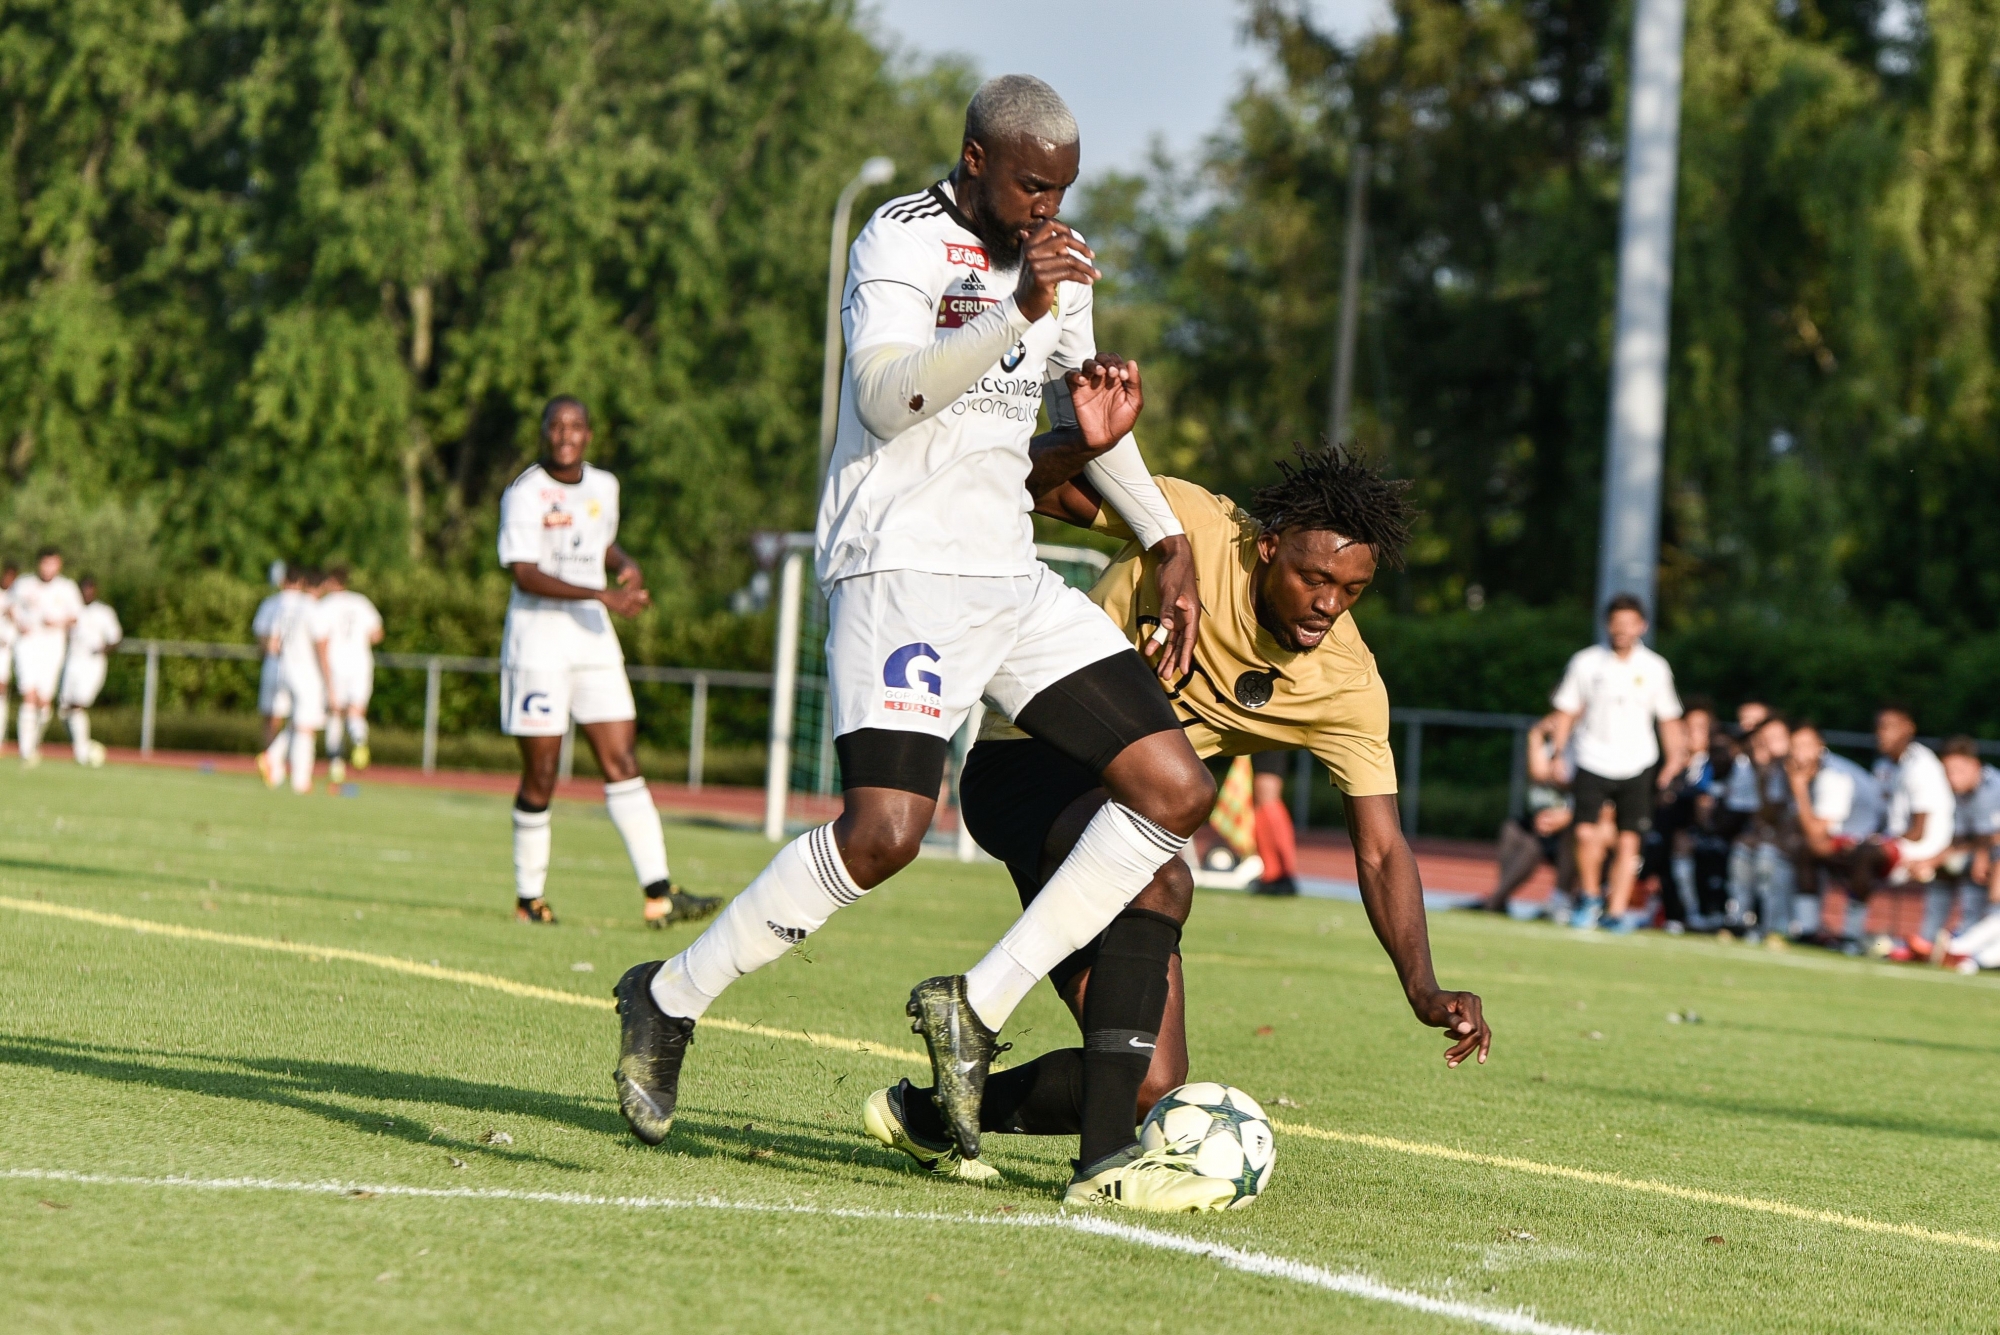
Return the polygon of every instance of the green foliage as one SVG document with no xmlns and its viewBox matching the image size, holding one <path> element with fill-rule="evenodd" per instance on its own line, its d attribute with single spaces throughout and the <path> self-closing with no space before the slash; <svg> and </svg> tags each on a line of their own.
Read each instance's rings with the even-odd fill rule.
<svg viewBox="0 0 2000 1335">
<path fill-rule="evenodd" d="M 1159 463 L 1240 495 L 1270 475 L 1270 460 L 1326 430 L 1348 174 L 1355 144 L 1370 146 L 1369 231 L 1352 434 L 1409 479 L 1429 515 L 1395 599 L 1407 610 L 1462 607 L 1474 584 L 1538 605 L 1587 597 L 1594 576 L 1629 12 L 1604 0 L 1396 0 L 1393 27 L 1347 50 L 1315 27 L 1302 6 L 1261 0 L 1248 8 L 1276 72 L 1244 89 L 1225 132 L 1195 174 L 1109 181 L 1087 200 L 1090 230 L 1118 277 L 1099 308 L 1103 343 L 1147 361 L 1147 447 Z M 2000 616 L 2000 537 L 1968 498 L 2000 487 L 2000 407 L 1994 392 L 2000 316 L 2000 18 L 1989 4 L 1926 4 L 1912 38 L 1883 38 L 1878 0 L 1694 0 L 1689 13 L 1673 323 L 1662 602 L 1669 627 L 1766 612 L 1800 618 L 1910 606 L 1928 623 L 1981 627 Z"/>
<path fill-rule="evenodd" d="M 862 157 L 887 151 L 905 168 L 892 190 L 913 188 L 951 157 L 967 76 L 950 65 L 898 77 L 857 29 L 849 0 L 638 0 L 421 4 L 406 0 L 99 4 L 92 0 L 6 0 L 0 15 L 0 79 L 10 91 L 9 170 L 0 177 L 0 447 L 11 484 L 0 484 L 0 533 L 29 533 L 53 495 L 149 520 L 152 561 L 178 571 L 207 565 L 252 578 L 272 559 L 343 560 L 380 572 L 430 565 L 464 573 L 489 567 L 496 494 L 535 452 L 539 405 L 558 390 L 586 398 L 597 423 L 596 459 L 624 478 L 627 546 L 646 562 L 664 606 L 697 617 L 748 576 L 748 531 L 807 523 L 812 495 L 828 209 Z"/>
</svg>

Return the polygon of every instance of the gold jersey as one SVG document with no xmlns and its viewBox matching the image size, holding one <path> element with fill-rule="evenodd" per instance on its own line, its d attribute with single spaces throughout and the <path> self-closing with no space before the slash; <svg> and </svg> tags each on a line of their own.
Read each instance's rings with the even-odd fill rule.
<svg viewBox="0 0 2000 1335">
<path fill-rule="evenodd" d="M 1336 787 L 1349 797 L 1393 794 L 1397 792 L 1386 687 L 1350 613 L 1342 615 L 1317 649 L 1303 653 L 1286 652 L 1256 620 L 1252 586 L 1259 525 L 1232 500 L 1173 477 L 1155 479 L 1186 531 L 1199 577 L 1203 611 L 1191 671 L 1168 691 L 1198 756 L 1231 756 L 1286 749 L 1307 749 L 1327 768 Z M 1159 626 L 1160 599 L 1155 560 L 1129 541 L 1089 594 L 1121 628 L 1135 647 L 1142 646 Z M 1131 533 L 1108 507 L 1102 507 L 1092 528 L 1115 537 L 1131 538 Z M 981 736 L 994 738 L 1023 735 L 991 715 Z"/>
</svg>

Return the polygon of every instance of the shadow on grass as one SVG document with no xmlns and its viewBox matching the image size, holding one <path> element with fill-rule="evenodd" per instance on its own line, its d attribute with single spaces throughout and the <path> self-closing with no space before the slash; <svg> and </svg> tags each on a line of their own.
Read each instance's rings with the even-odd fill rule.
<svg viewBox="0 0 2000 1335">
<path fill-rule="evenodd" d="M 414 1145 L 430 1145 L 501 1160 L 583 1170 L 585 1165 L 467 1139 L 437 1135 L 429 1124 L 384 1117 L 380 1109 L 357 1109 L 319 1096 L 334 1095 L 387 1102 L 440 1105 L 489 1116 L 524 1116 L 559 1122 L 587 1131 L 623 1134 L 623 1121 L 606 1099 L 598 1103 L 513 1087 L 343 1063 L 318 1062 L 287 1057 L 207 1057 L 189 1065 L 189 1055 L 9 1035 L 0 1037 L 0 1064 L 40 1069 L 121 1083 L 290 1108 L 372 1135 L 388 1135 Z"/>
<path fill-rule="evenodd" d="M 1768 1025 L 1731 1019 L 1710 1021 L 1714 1028 L 1853 1043 L 1874 1044 L 1948 1053 L 1968 1054 L 1984 1058 L 2000 1057 L 2000 1044 L 1977 1044 L 1913 1037 L 1846 1033 L 1799 1027 Z"/>
<path fill-rule="evenodd" d="M 1912 1135 L 1922 1138 L 2000 1143 L 2000 1128 L 1953 1123 L 1892 1114 L 1857 1113 L 1713 1095 L 1688 1094 L 1681 1091 L 1618 1089 L 1589 1085 L 1571 1087 L 1613 1099 L 1656 1105 L 1675 1105 L 1706 1114 L 1720 1114 L 1795 1123 L 1802 1125 Z"/>
</svg>

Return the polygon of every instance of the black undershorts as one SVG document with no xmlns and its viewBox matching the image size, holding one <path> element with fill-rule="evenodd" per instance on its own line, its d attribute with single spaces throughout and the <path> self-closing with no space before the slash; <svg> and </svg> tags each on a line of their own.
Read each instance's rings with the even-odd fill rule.
<svg viewBox="0 0 2000 1335">
<path fill-rule="evenodd" d="M 1595 821 L 1604 804 L 1610 802 L 1615 808 L 1617 829 L 1622 832 L 1644 833 L 1652 827 L 1657 791 L 1655 780 L 1657 767 L 1650 767 L 1637 775 L 1622 779 L 1613 780 L 1579 768 L 1571 785 L 1577 822 L 1587 823 Z"/>
</svg>

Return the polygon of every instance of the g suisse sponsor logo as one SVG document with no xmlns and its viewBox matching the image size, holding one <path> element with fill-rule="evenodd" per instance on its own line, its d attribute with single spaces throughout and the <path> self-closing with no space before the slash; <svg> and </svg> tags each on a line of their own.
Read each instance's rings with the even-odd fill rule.
<svg viewBox="0 0 2000 1335">
<path fill-rule="evenodd" d="M 984 271 L 990 270 L 987 254 L 982 247 L 967 245 L 961 243 L 943 242 L 947 264 L 962 266 Z"/>
<path fill-rule="evenodd" d="M 542 691 L 531 691 L 522 697 L 519 708 L 523 716 L 549 716 L 552 712 L 552 706 L 548 694 Z"/>
<path fill-rule="evenodd" d="M 927 643 L 917 642 L 895 649 L 885 661 L 883 706 L 886 710 L 917 713 L 934 718 L 941 718 L 941 678 L 935 671 L 920 670 L 912 674 L 911 665 L 919 659 L 928 659 L 933 665 L 942 662 L 939 653 Z"/>
</svg>

